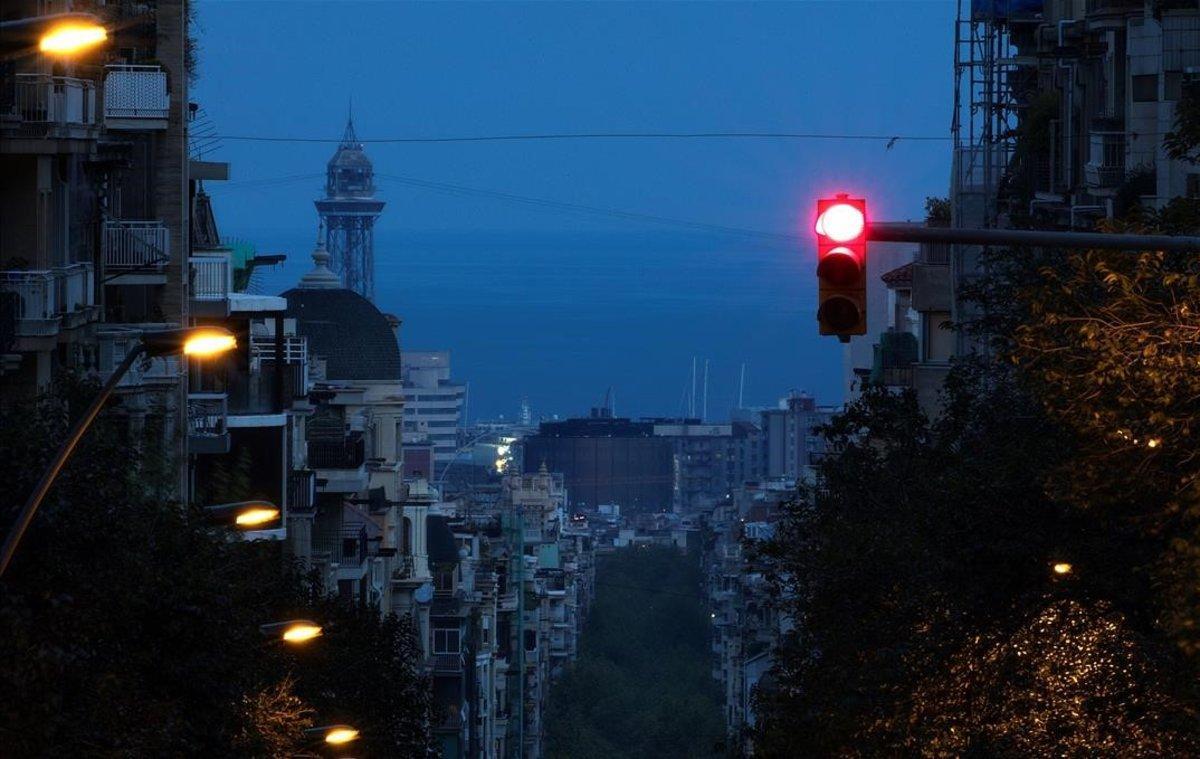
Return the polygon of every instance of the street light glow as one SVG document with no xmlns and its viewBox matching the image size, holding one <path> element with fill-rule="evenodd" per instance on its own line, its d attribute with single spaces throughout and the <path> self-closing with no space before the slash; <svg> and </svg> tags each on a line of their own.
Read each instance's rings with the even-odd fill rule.
<svg viewBox="0 0 1200 759">
<path fill-rule="evenodd" d="M 239 526 L 247 527 L 260 525 L 274 521 L 279 518 L 280 512 L 278 508 L 260 505 L 256 505 L 246 509 L 237 515 L 234 522 Z"/>
<path fill-rule="evenodd" d="M 194 331 L 186 339 L 183 346 L 183 353 L 190 356 L 209 357 L 232 350 L 237 344 L 235 336 L 227 331 L 223 330 L 208 330 L 203 329 Z"/>
<path fill-rule="evenodd" d="M 74 22 L 55 27 L 42 36 L 39 42 L 39 50 L 44 53 L 48 53 L 60 55 L 70 55 L 98 45 L 107 39 L 107 31 L 103 26 L 96 24 L 89 24 Z"/>
<path fill-rule="evenodd" d="M 1064 575 L 1071 573 L 1073 569 L 1073 565 L 1068 562 L 1057 562 L 1052 567 L 1055 574 Z"/>
<path fill-rule="evenodd" d="M 846 242 L 857 239 L 862 235 L 865 225 L 865 219 L 863 213 L 856 207 L 847 203 L 837 203 L 827 208 L 818 218 L 815 227 L 816 233 L 826 237 L 835 242 Z"/>
<path fill-rule="evenodd" d="M 288 627 L 282 634 L 282 640 L 289 643 L 304 643 L 309 641 L 322 635 L 323 631 L 322 627 L 311 622 L 303 620 L 297 620 Z"/>
<path fill-rule="evenodd" d="M 348 726 L 334 726 L 327 731 L 324 738 L 325 742 L 334 745 L 339 745 L 351 742 L 358 739 L 359 735 L 358 730 Z"/>
</svg>

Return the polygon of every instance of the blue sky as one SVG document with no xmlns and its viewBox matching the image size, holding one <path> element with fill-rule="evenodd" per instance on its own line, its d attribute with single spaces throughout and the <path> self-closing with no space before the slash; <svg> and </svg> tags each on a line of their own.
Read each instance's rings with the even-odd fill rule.
<svg viewBox="0 0 1200 759">
<path fill-rule="evenodd" d="M 513 414 L 522 394 L 544 413 L 580 413 L 613 384 L 628 413 L 675 414 L 692 355 L 717 363 L 709 415 L 722 415 L 733 401 L 732 379 L 743 361 L 752 368 L 746 403 L 768 404 L 791 387 L 837 402 L 840 346 L 817 335 L 810 311 L 815 293 L 806 229 L 814 196 L 839 189 L 867 195 L 875 218 L 918 218 L 926 195 L 947 193 L 949 143 L 900 141 L 887 150 L 881 142 L 705 139 L 367 145 L 377 173 L 774 233 L 804 232 L 806 241 L 793 246 L 751 236 L 726 235 L 437 191 L 383 179 L 379 186 L 388 206 L 378 225 L 377 258 L 381 307 L 405 318 L 404 342 L 415 348 L 450 348 L 458 374 L 470 381 L 478 415 Z M 948 136 L 952 93 L 953 2 L 627 3 L 542 3 L 226 2 L 199 2 L 200 78 L 191 94 L 222 136 L 339 138 L 351 97 L 360 138 L 598 131 L 759 131 Z M 224 188 L 211 183 L 222 230 L 289 254 L 290 262 L 271 285 L 286 286 L 304 268 L 315 227 L 314 199 L 332 144 L 222 140 L 213 155 L 233 164 L 233 180 Z"/>
</svg>

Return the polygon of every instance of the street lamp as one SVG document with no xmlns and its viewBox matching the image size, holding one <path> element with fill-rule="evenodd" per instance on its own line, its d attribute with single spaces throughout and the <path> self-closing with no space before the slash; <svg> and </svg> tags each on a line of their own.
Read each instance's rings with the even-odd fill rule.
<svg viewBox="0 0 1200 759">
<path fill-rule="evenodd" d="M 236 347 L 236 340 L 233 334 L 224 328 L 214 327 L 199 327 L 148 332 L 144 333 L 138 346 L 128 353 L 106 382 L 97 396 L 69 432 L 66 440 L 61 446 L 19 514 L 0 549 L 0 577 L 6 571 L 21 539 L 32 521 L 42 501 L 64 464 L 95 419 L 103 406 L 121 380 L 138 358 L 183 354 L 202 358 L 214 356 Z"/>
<path fill-rule="evenodd" d="M 0 48 L 7 50 L 13 48 L 29 50 L 36 49 L 45 54 L 60 57 L 68 57 L 90 50 L 108 40 L 107 30 L 96 16 L 88 13 L 64 13 L 46 15 L 0 22 Z"/>
<path fill-rule="evenodd" d="M 271 638 L 294 645 L 303 644 L 323 635 L 324 629 L 316 623 L 306 619 L 296 619 L 260 625 L 260 632 L 266 637 Z"/>
<path fill-rule="evenodd" d="M 348 725 L 338 724 L 307 729 L 305 733 L 330 745 L 343 745 L 359 739 L 359 731 Z"/>
<path fill-rule="evenodd" d="M 232 526 L 243 529 L 256 529 L 265 524 L 277 521 L 281 515 L 280 509 L 273 503 L 263 500 L 254 500 L 250 501 L 206 506 L 205 511 L 211 521 Z"/>
</svg>

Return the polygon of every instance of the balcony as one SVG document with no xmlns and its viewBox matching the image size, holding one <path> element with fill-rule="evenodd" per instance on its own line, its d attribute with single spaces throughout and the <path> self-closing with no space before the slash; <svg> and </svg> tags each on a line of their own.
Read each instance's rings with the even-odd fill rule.
<svg viewBox="0 0 1200 759">
<path fill-rule="evenodd" d="M 336 564 L 341 568 L 358 568 L 364 565 L 368 557 L 368 540 L 365 528 L 361 525 L 343 525 L 335 531 L 323 531 L 314 527 L 312 548 L 314 553 L 324 554 L 332 564 Z"/>
<path fill-rule="evenodd" d="M 298 470 L 290 473 L 288 483 L 288 498 L 287 505 L 289 513 L 296 514 L 310 514 L 313 510 L 315 503 L 315 472 L 308 470 Z"/>
<path fill-rule="evenodd" d="M 230 439 L 227 424 L 227 399 L 225 393 L 188 393 L 187 412 L 189 431 L 189 452 L 197 454 L 221 454 L 228 453 L 230 449 Z"/>
<path fill-rule="evenodd" d="M 232 289 L 232 271 L 228 254 L 222 253 L 194 255 L 189 258 L 189 286 L 193 316 L 212 317 L 225 317 L 229 315 L 229 294 Z"/>
<path fill-rule="evenodd" d="M 16 74 L 13 78 L 13 86 L 0 103 L 0 129 L 15 136 L 26 136 L 32 138 L 84 138 L 93 136 L 96 123 L 96 92 L 94 83 L 89 80 L 40 74 Z"/>
<path fill-rule="evenodd" d="M 102 238 L 102 253 L 105 267 L 107 271 L 135 274 L 160 274 L 170 258 L 170 242 L 169 229 L 159 220 L 110 220 L 104 222 Z"/>
<path fill-rule="evenodd" d="M 362 433 L 351 433 L 350 438 L 343 440 L 310 440 L 307 445 L 308 451 L 308 464 L 311 469 L 356 469 L 362 466 L 365 461 L 365 443 Z"/>
<path fill-rule="evenodd" d="M 1091 131 L 1090 136 L 1090 144 L 1089 159 L 1084 168 L 1084 176 L 1087 186 L 1094 189 L 1114 189 L 1124 181 L 1126 149 L 1125 133 L 1120 131 Z"/>
<path fill-rule="evenodd" d="M 79 263 L 50 270 L 0 271 L 0 307 L 12 316 L 16 337 L 34 338 L 55 336 L 63 329 L 70 329 L 91 321 L 95 315 L 94 281 L 92 265 L 88 263 Z"/>
<path fill-rule="evenodd" d="M 99 348 L 97 371 L 101 379 L 107 379 L 130 351 L 138 346 L 142 331 L 174 328 L 179 325 L 167 324 L 140 324 L 136 326 L 106 323 L 100 326 L 97 333 Z M 180 378 L 180 361 L 176 355 L 137 360 L 119 383 L 117 388 L 143 388 L 153 386 L 171 386 L 177 384 Z"/>
<path fill-rule="evenodd" d="M 110 130 L 157 130 L 166 128 L 170 103 L 166 72 L 158 65 L 109 65 L 106 70 L 104 82 L 104 112 L 105 124 Z"/>
</svg>

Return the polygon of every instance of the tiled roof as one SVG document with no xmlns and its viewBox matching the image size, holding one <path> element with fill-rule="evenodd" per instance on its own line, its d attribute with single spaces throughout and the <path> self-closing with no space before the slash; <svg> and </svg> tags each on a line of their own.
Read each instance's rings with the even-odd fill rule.
<svg viewBox="0 0 1200 759">
<path fill-rule="evenodd" d="M 309 352 L 326 360 L 326 378 L 330 380 L 394 380 L 399 383 L 401 377 L 400 352 L 395 335 L 385 316 L 372 304 L 360 295 L 347 289 L 316 289 L 296 288 L 282 294 L 288 300 L 287 316 L 296 318 L 296 333 L 307 338 Z"/>
<path fill-rule="evenodd" d="M 881 275 L 880 279 L 890 288 L 911 286 L 913 279 L 913 272 L 914 264 L 910 262 L 887 272 Z"/>
</svg>

